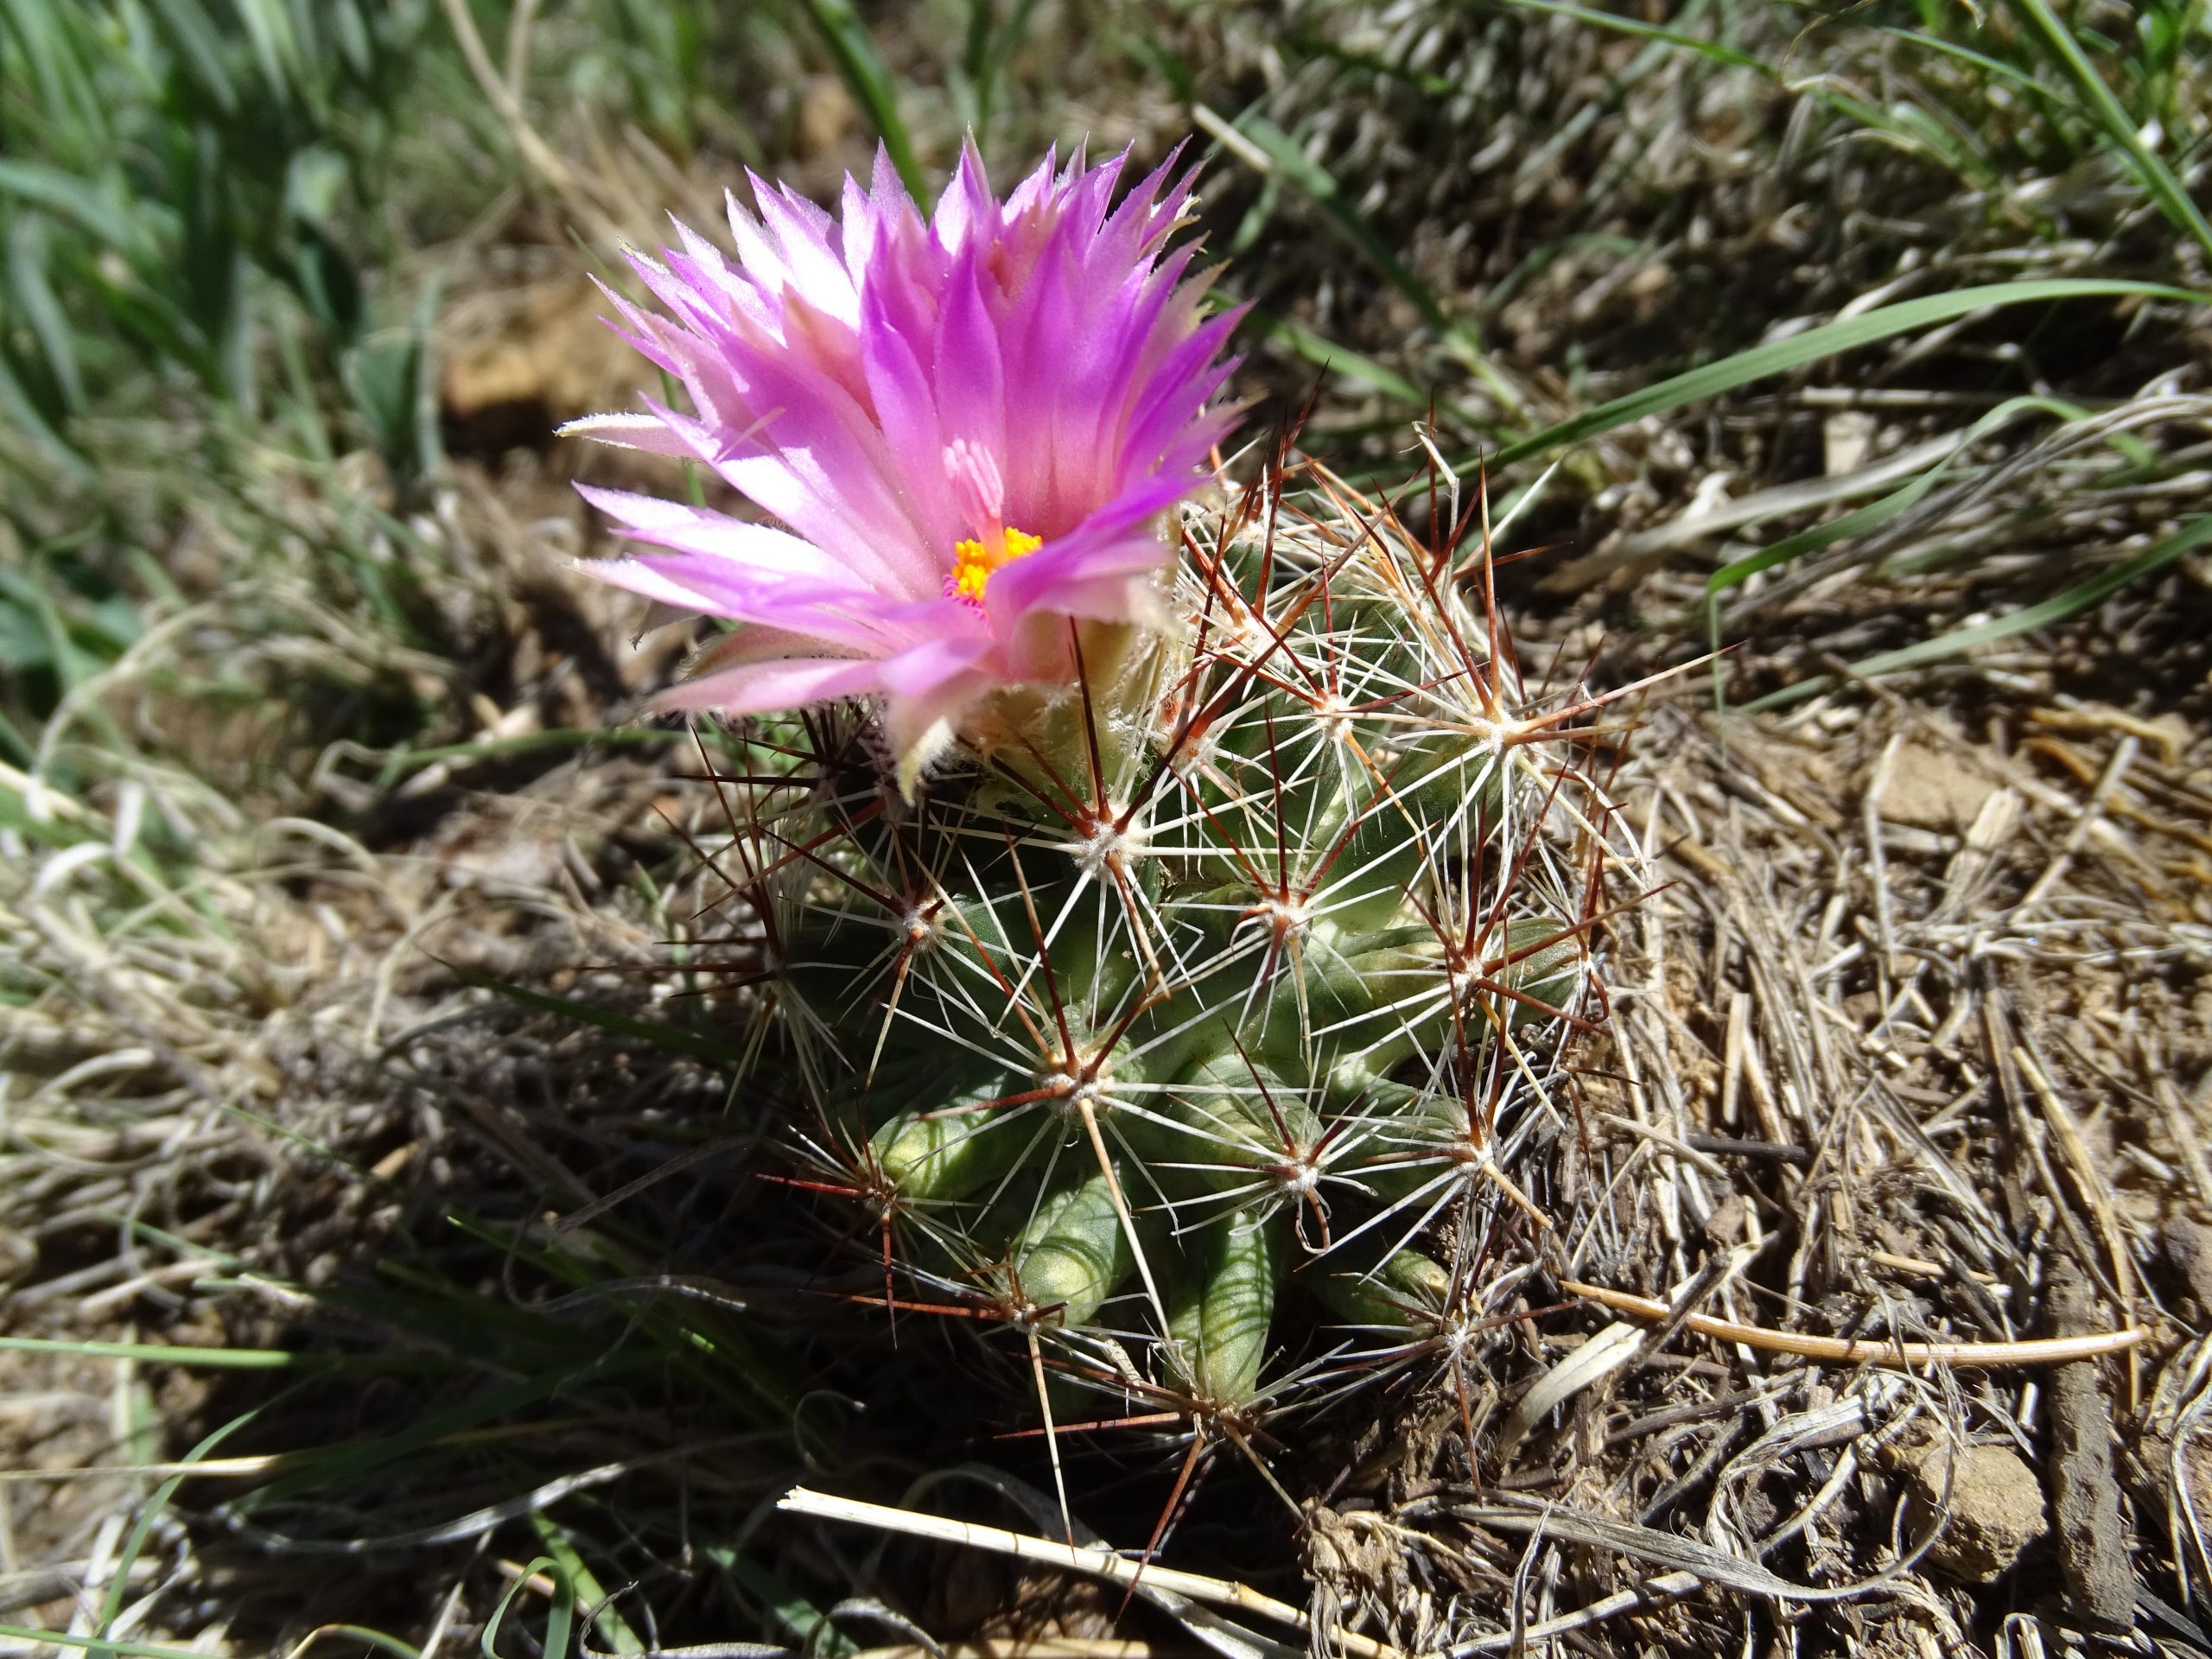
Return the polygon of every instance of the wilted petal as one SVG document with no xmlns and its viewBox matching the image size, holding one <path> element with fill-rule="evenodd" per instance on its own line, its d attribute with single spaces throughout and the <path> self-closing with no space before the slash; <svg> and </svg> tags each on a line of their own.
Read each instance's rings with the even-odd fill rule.
<svg viewBox="0 0 2212 1659">
<path fill-rule="evenodd" d="M 658 416 L 648 413 L 629 414 L 611 413 L 582 417 L 565 423 L 556 429 L 556 435 L 584 437 L 615 447 L 677 457 L 689 457 L 692 453 L 690 445 Z"/>
</svg>

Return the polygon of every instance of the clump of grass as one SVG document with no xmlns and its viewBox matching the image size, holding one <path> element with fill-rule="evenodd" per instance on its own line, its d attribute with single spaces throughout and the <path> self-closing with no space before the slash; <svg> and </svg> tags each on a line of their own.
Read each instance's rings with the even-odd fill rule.
<svg viewBox="0 0 2212 1659">
<path fill-rule="evenodd" d="M 1408 302 L 1400 318 L 1367 310 L 1343 327 L 1325 311 L 1284 320 L 1300 356 L 1327 362 L 1331 334 L 1345 340 L 1345 389 L 1428 401 L 1443 433 L 1472 442 L 1509 491 L 1545 490 L 1553 523 L 1583 549 L 1550 585 L 1617 590 L 1672 560 L 1713 561 L 1706 588 L 1715 644 L 1736 638 L 1767 603 L 1851 570 L 1875 580 L 1867 607 L 1936 570 L 1955 582 L 1999 534 L 1936 532 L 1901 558 L 1897 514 L 1922 531 L 1997 474 L 2017 475 L 2037 431 L 2029 408 L 2065 423 L 2118 410 L 2133 467 L 2082 471 L 2055 514 L 2048 493 L 2005 519 L 2005 534 L 2046 534 L 2070 518 L 2099 517 L 2152 478 L 2161 500 L 2129 534 L 2122 581 L 2152 572 L 2192 547 L 2190 423 L 2163 395 L 2202 338 L 2203 241 L 2187 186 L 2206 163 L 2183 136 L 2200 130 L 2202 43 L 2175 7 L 2086 9 L 2068 21 L 2044 6 L 1918 8 L 1911 29 L 1879 13 L 1821 18 L 1691 4 L 1663 26 L 1605 10 L 1530 2 L 1427 27 L 1354 7 L 1300 19 L 1281 49 L 1294 69 L 1231 121 L 1208 116 L 1230 167 L 1257 175 L 1258 191 L 1228 206 L 1238 241 L 1257 244 L 1267 219 L 1304 208 Z M 1793 409 L 1791 387 L 1832 362 L 1879 389 L 1866 407 L 1911 410 L 1916 375 L 1983 362 L 1948 446 L 1931 418 L 1872 415 L 1861 464 L 1824 480 L 1792 480 L 1804 442 L 1847 400 Z M 2070 322 L 2044 307 L 2097 291 L 2044 284 L 2125 275 L 2157 280 L 2164 290 L 2099 327 L 2126 332 L 2134 381 L 2076 376 L 2063 410 L 2045 404 Z M 2014 622 L 1864 659 L 1859 672 L 1891 672 L 2071 612 L 2107 591 L 2101 573 L 2012 595 Z M 1685 232 L 1694 214 L 1722 225 L 1771 226 L 1724 262 L 1704 259 Z M 1652 523 L 1659 495 L 1703 476 L 1743 502 Z M 1728 122 L 1744 168 L 1687 143 L 1686 108 Z M 1705 439 L 1653 447 L 1650 421 L 1707 405 Z M 1648 348 L 1660 296 L 1670 337 L 1707 360 L 1654 364 Z M 1516 380 L 1529 347 L 1562 359 L 1567 380 Z M 1783 441 L 1740 455 L 1734 435 L 1780 420 Z M 1757 389 L 1761 413 L 1732 421 L 1726 393 Z M 1325 307 L 1338 292 L 1327 273 L 1303 283 Z M 1297 287 L 1295 255 L 1268 276 Z M 1649 620 L 1681 630 L 1682 617 L 1656 606 Z M 1909 264 L 1873 265 L 1910 242 Z M 1560 170 L 1589 183 L 1562 194 Z M 1820 551 L 1812 573 L 1783 571 Z"/>
<path fill-rule="evenodd" d="M 292 352 L 333 360 L 363 349 L 369 316 L 361 262 L 387 251 L 362 243 L 364 188 L 386 163 L 401 82 L 419 54 L 425 7 L 369 5 L 345 0 L 311 9 L 272 0 L 192 0 L 149 9 L 22 0 L 0 25 L 0 139 L 11 156 L 0 175 L 0 232 L 10 250 L 0 385 L 12 421 L 48 457 L 83 475 L 89 465 L 68 435 L 72 423 L 162 365 L 181 372 L 251 417 L 264 405 L 270 367 Z"/>
</svg>

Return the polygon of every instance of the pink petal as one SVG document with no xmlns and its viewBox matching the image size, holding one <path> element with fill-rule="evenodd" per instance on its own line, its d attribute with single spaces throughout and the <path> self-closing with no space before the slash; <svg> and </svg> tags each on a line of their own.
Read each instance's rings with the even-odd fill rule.
<svg viewBox="0 0 2212 1659">
<path fill-rule="evenodd" d="M 940 319 L 935 352 L 940 432 L 948 444 L 963 438 L 995 458 L 1005 449 L 1005 385 L 998 331 L 985 302 L 979 277 L 977 253 L 969 248 L 957 263 Z"/>
<path fill-rule="evenodd" d="M 655 708 L 667 711 L 713 711 L 732 717 L 795 708 L 864 693 L 876 688 L 880 665 L 874 661 L 816 658 L 794 658 L 741 665 L 717 671 L 665 690 L 652 699 Z"/>
<path fill-rule="evenodd" d="M 753 575 L 805 580 L 825 587 L 861 593 L 874 591 L 861 575 L 820 549 L 786 532 L 660 498 L 578 485 L 580 494 L 623 524 L 632 538 L 721 559 Z"/>
</svg>

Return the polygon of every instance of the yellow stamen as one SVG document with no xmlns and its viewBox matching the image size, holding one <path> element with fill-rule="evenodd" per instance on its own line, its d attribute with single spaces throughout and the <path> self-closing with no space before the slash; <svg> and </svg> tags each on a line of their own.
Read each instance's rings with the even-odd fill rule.
<svg viewBox="0 0 2212 1659">
<path fill-rule="evenodd" d="M 949 583 L 950 594 L 981 605 L 988 578 L 999 569 L 1041 548 L 1042 538 L 1011 527 L 1003 530 L 1001 547 L 988 550 L 981 540 L 962 540 L 955 544 L 955 561 Z"/>
</svg>

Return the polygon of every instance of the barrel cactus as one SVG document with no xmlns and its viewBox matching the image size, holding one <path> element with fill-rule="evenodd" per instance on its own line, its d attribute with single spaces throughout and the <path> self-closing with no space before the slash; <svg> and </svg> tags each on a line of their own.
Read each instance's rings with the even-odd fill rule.
<svg viewBox="0 0 2212 1659">
<path fill-rule="evenodd" d="M 1118 198 L 1122 164 L 1043 166 L 1001 202 L 971 154 L 926 219 L 886 168 L 846 191 L 841 219 L 755 181 L 760 219 L 732 207 L 737 264 L 699 238 L 639 270 L 663 310 L 620 304 L 630 338 L 686 390 L 691 406 L 582 423 L 588 435 L 702 462 L 779 525 L 643 496 L 590 493 L 648 552 L 591 568 L 672 610 L 731 620 L 663 706 L 751 717 L 724 870 L 746 897 L 760 971 L 749 992 L 805 1103 L 789 1128 L 808 1181 L 844 1195 L 880 1264 L 884 1304 L 964 1313 L 1009 1330 L 1047 1424 L 1088 1417 L 1177 1422 L 1243 1446 L 1262 1421 L 1414 1357 L 1466 1357 L 1541 1252 L 1544 1213 L 1522 1169 L 1523 1147 L 1573 1134 L 1558 1089 L 1562 1039 L 1593 1015 L 1592 931 L 1624 844 L 1604 798 L 1594 701 L 1573 682 L 1531 690 L 1485 599 L 1489 527 L 1449 477 L 1431 474 L 1428 534 L 1279 445 L 1226 481 L 1221 351 L 1236 315 L 1206 315 L 1178 230 L 1190 186 L 1163 168 Z"/>
</svg>

